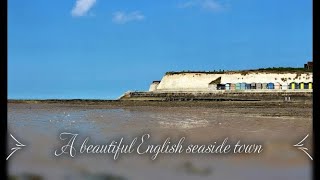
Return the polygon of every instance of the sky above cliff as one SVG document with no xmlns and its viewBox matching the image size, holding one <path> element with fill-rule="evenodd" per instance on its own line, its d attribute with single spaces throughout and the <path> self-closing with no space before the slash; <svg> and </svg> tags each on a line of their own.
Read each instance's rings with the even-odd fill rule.
<svg viewBox="0 0 320 180">
<path fill-rule="evenodd" d="M 305 62 L 312 59 L 312 0 L 240 0 L 163 0 L 159 1 L 141 0 L 133 0 L 129 1 L 121 0 L 34 0 L 30 1 L 10 0 L 8 4 L 8 90 L 9 98 L 20 99 L 73 98 L 108 99 L 115 99 L 128 90 L 148 90 L 150 83 L 154 80 L 160 80 L 166 71 L 199 70 L 233 70 L 280 66 L 302 67 Z"/>
</svg>

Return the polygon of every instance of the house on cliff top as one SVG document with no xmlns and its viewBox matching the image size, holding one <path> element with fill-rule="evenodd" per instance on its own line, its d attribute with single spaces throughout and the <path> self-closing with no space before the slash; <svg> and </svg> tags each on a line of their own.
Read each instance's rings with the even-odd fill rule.
<svg viewBox="0 0 320 180">
<path fill-rule="evenodd" d="M 313 70 L 313 61 L 309 61 L 309 62 L 306 63 L 308 64 L 304 64 L 304 68 L 308 70 Z"/>
</svg>

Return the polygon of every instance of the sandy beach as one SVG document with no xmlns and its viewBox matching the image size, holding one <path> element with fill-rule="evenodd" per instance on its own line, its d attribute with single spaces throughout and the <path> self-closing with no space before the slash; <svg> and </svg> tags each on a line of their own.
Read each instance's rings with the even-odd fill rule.
<svg viewBox="0 0 320 180">
<path fill-rule="evenodd" d="M 280 101 L 256 102 L 166 102 L 131 101 L 17 101 L 8 103 L 8 131 L 27 146 L 15 154 L 9 161 L 9 174 L 14 178 L 22 177 L 50 179 L 205 179 L 312 179 L 312 162 L 305 153 L 293 146 L 309 134 L 304 144 L 312 156 L 312 101 L 284 102 Z M 169 136 L 173 142 L 185 136 L 187 144 L 209 144 L 215 141 L 219 142 L 228 137 L 229 142 L 237 142 L 262 144 L 264 148 L 262 154 L 159 154 L 156 160 L 150 160 L 151 155 L 123 154 L 115 161 L 111 155 L 103 154 L 99 155 L 89 154 L 79 156 L 72 158 L 66 156 L 54 157 L 54 151 L 61 146 L 59 136 L 60 132 L 71 132 L 79 134 L 79 140 L 89 136 L 93 142 L 103 142 L 122 137 L 129 141 L 146 133 L 150 134 L 153 143 L 162 142 Z"/>
</svg>

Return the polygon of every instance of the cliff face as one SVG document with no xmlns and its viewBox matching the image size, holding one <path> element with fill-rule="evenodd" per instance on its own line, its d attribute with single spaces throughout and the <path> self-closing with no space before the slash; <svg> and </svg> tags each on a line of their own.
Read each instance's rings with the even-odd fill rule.
<svg viewBox="0 0 320 180">
<path fill-rule="evenodd" d="M 159 84 L 154 91 L 208 91 L 208 84 L 216 79 L 221 77 L 221 84 L 232 83 L 273 83 L 288 84 L 292 82 L 299 83 L 303 82 L 308 83 L 313 81 L 313 75 L 311 72 L 281 73 L 256 72 L 250 72 L 242 73 L 226 73 L 222 74 L 206 73 L 186 73 L 172 74 L 168 74 L 164 76 Z"/>
<path fill-rule="evenodd" d="M 153 82 L 150 86 L 149 91 L 155 91 L 157 88 L 159 84 L 159 82 Z"/>
</svg>

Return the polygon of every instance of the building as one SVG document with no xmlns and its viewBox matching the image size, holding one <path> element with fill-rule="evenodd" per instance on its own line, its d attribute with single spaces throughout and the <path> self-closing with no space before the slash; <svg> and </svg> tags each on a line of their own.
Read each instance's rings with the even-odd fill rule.
<svg viewBox="0 0 320 180">
<path fill-rule="evenodd" d="M 304 64 L 304 69 L 311 70 L 313 70 L 313 63 L 314 62 L 310 61 L 308 62 L 306 63 L 308 64 Z"/>
<path fill-rule="evenodd" d="M 212 81 L 208 84 L 208 88 L 211 90 L 217 90 L 219 84 L 221 84 L 221 77 L 218 78 Z"/>
</svg>

